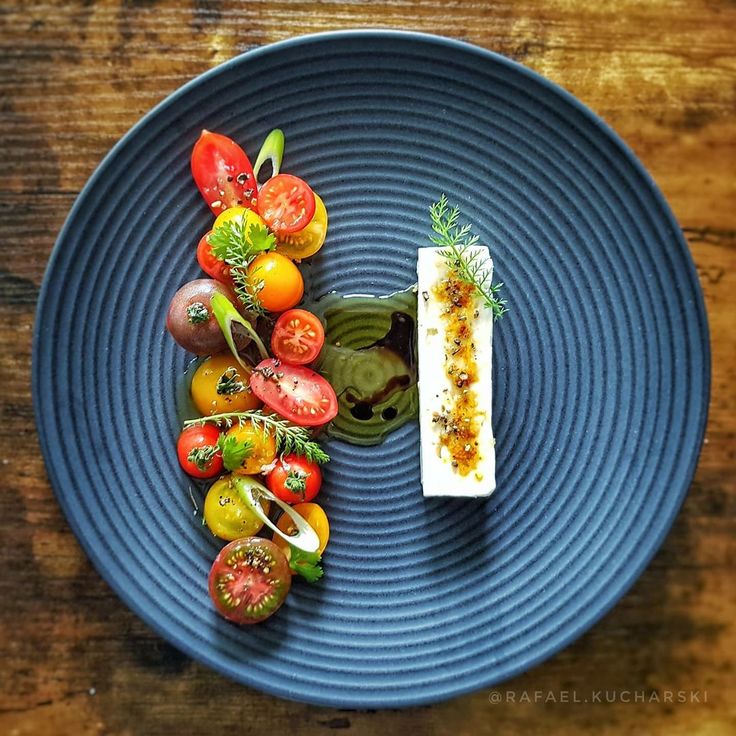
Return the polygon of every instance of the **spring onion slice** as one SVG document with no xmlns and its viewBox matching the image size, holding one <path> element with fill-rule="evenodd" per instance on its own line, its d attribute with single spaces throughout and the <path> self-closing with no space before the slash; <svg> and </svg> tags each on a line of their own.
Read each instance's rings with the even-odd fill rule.
<svg viewBox="0 0 736 736">
<path fill-rule="evenodd" d="M 212 310 L 218 324 L 233 355 L 243 368 L 250 368 L 240 356 L 234 341 L 232 329 L 233 323 L 241 325 L 256 345 L 262 358 L 265 359 L 269 357 L 268 353 L 262 341 L 253 327 L 237 310 L 231 302 L 223 294 L 217 293 L 211 297 Z"/>
<path fill-rule="evenodd" d="M 319 550 L 320 542 L 317 534 L 304 518 L 300 515 L 289 505 L 277 497 L 258 481 L 249 476 L 237 476 L 233 475 L 232 481 L 240 497 L 263 523 L 293 546 L 304 552 L 313 553 Z M 293 521 L 298 531 L 297 535 L 290 536 L 281 531 L 268 517 L 264 512 L 260 504 L 261 498 L 265 498 L 279 506 Z"/>
<path fill-rule="evenodd" d="M 276 176 L 279 172 L 283 157 L 285 139 L 283 132 L 279 129 L 273 129 L 265 139 L 256 160 L 254 168 L 254 176 L 257 183 L 260 169 L 267 160 L 270 160 L 272 167 L 272 172 L 271 176 Z"/>
</svg>

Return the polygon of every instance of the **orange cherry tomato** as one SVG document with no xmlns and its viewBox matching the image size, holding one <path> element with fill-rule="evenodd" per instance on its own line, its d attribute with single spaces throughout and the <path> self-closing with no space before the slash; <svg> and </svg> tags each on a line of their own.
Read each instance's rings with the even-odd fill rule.
<svg viewBox="0 0 736 736">
<path fill-rule="evenodd" d="M 296 504 L 292 507 L 294 511 L 304 518 L 316 533 L 320 541 L 319 554 L 323 553 L 329 541 L 330 531 L 329 523 L 326 514 L 320 505 L 310 502 Z M 296 527 L 291 519 L 287 514 L 283 514 L 279 519 L 276 527 L 289 536 L 294 536 L 298 533 Z M 288 542 L 279 535 L 274 532 L 273 541 L 283 550 L 288 550 Z"/>
<path fill-rule="evenodd" d="M 271 312 L 282 312 L 293 307 L 301 301 L 304 291 L 304 283 L 301 274 L 295 264 L 283 255 L 273 252 L 269 252 L 256 257 L 248 269 L 248 276 L 264 309 Z"/>
</svg>

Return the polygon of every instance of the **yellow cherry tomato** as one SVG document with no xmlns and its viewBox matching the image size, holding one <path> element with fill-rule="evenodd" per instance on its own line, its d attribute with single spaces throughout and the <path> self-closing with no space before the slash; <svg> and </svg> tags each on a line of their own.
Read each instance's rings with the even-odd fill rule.
<svg viewBox="0 0 736 736">
<path fill-rule="evenodd" d="M 270 252 L 262 254 L 255 258 L 248 269 L 248 275 L 261 303 L 265 309 L 271 312 L 282 312 L 293 307 L 301 301 L 304 290 L 304 283 L 299 270 L 292 261 L 278 253 Z"/>
<path fill-rule="evenodd" d="M 319 554 L 323 553 L 329 540 L 330 531 L 328 519 L 322 507 L 315 503 L 307 502 L 294 505 L 293 510 L 304 518 L 316 533 L 320 540 Z M 297 529 L 292 520 L 287 514 L 282 514 L 277 523 L 277 527 L 288 536 L 293 536 L 297 535 Z M 273 533 L 273 542 L 288 553 L 288 543 L 279 534 Z"/>
<path fill-rule="evenodd" d="M 278 252 L 290 258 L 299 260 L 310 257 L 320 250 L 326 238 L 328 223 L 327 211 L 322 199 L 315 192 L 315 213 L 308 225 L 298 232 L 285 235 L 279 238 L 277 249 Z"/>
<path fill-rule="evenodd" d="M 234 437 L 239 442 L 250 442 L 251 448 L 247 456 L 243 461 L 242 465 L 232 472 L 242 475 L 251 475 L 260 473 L 262 466 L 271 464 L 275 459 L 277 452 L 276 442 L 272 433 L 266 434 L 261 428 L 257 428 L 249 421 L 244 421 L 234 425 L 226 434 L 226 438 Z"/>
<path fill-rule="evenodd" d="M 230 352 L 214 355 L 204 360 L 197 368 L 192 378 L 191 387 L 191 397 L 198 411 L 204 416 L 221 413 L 246 411 L 261 407 L 261 401 L 252 393 L 248 384 L 249 374 L 235 359 Z"/>
<path fill-rule="evenodd" d="M 250 226 L 254 224 L 265 227 L 265 221 L 255 212 L 248 208 L 240 206 L 235 206 L 225 210 L 217 216 L 212 228 L 214 230 L 227 222 L 232 221 L 245 219 L 246 233 L 249 231 Z"/>
<path fill-rule="evenodd" d="M 205 521 L 211 532 L 219 538 L 230 541 L 255 535 L 263 527 L 263 522 L 258 518 L 245 501 L 242 500 L 230 480 L 231 476 L 227 475 L 217 480 L 210 488 L 205 499 L 203 512 Z M 265 515 L 270 512 L 270 502 L 265 499 L 260 502 Z"/>
</svg>

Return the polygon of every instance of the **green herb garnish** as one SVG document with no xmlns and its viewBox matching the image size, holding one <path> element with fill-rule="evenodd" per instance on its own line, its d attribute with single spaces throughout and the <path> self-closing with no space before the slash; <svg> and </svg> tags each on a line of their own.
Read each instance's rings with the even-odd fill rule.
<svg viewBox="0 0 736 736">
<path fill-rule="evenodd" d="M 247 310 L 257 314 L 265 314 L 257 294 L 263 286 L 262 282 L 254 281 L 252 273 L 248 274 L 248 267 L 259 254 L 272 250 L 276 247 L 276 238 L 265 226 L 255 223 L 248 225 L 246 215 L 228 221 L 214 230 L 208 239 L 214 256 L 230 265 L 230 274 L 234 281 L 236 294 Z"/>
<path fill-rule="evenodd" d="M 323 577 L 324 573 L 323 569 L 320 564 L 321 560 L 321 555 L 317 552 L 306 552 L 289 543 L 289 565 L 292 570 L 306 579 L 308 582 L 313 583 Z"/>
<path fill-rule="evenodd" d="M 233 471 L 240 467 L 245 460 L 252 455 L 254 448 L 254 443 L 249 440 L 239 440 L 233 436 L 227 437 L 221 436 L 218 441 L 218 448 L 222 451 L 223 465 L 227 471 Z"/>
<path fill-rule="evenodd" d="M 484 307 L 491 309 L 495 318 L 501 317 L 507 310 L 505 306 L 506 300 L 498 298 L 503 283 L 492 284 L 492 271 L 486 267 L 480 251 L 472 250 L 480 238 L 472 233 L 470 224 L 459 226 L 458 221 L 460 212 L 458 207 L 449 208 L 447 197 L 443 194 L 438 202 L 431 205 L 430 214 L 434 235 L 429 236 L 432 242 L 444 249 L 439 252 L 445 259 L 448 266 L 460 280 L 473 286 Z"/>
<path fill-rule="evenodd" d="M 229 427 L 238 422 L 250 421 L 255 429 L 260 429 L 264 434 L 269 435 L 273 434 L 281 454 L 287 454 L 291 453 L 305 457 L 308 461 L 320 464 L 330 461 L 329 455 L 311 437 L 309 430 L 305 427 L 292 424 L 287 420 L 275 415 L 265 414 L 260 410 L 216 414 L 186 421 L 184 427 L 203 424 L 207 422 L 222 423 Z"/>
</svg>

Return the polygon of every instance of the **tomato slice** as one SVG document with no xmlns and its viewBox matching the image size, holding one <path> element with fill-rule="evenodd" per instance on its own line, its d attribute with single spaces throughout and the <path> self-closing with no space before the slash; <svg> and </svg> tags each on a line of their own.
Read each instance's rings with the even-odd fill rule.
<svg viewBox="0 0 736 736">
<path fill-rule="evenodd" d="M 303 309 L 292 309 L 283 313 L 278 319 L 275 324 L 271 339 L 271 346 L 273 354 L 282 361 L 294 365 L 302 365 L 310 363 L 316 359 L 320 352 L 325 340 L 324 328 L 317 316 Z"/>
<path fill-rule="evenodd" d="M 338 409 L 337 397 L 330 384 L 316 372 L 306 367 L 289 365 L 272 358 L 263 361 L 254 368 L 249 380 L 252 392 L 270 408 L 295 424 L 303 426 L 318 426 L 326 423 L 336 416 Z"/>
<path fill-rule="evenodd" d="M 212 278 L 233 288 L 234 284 L 230 273 L 230 269 L 229 265 L 214 256 L 208 238 L 212 231 L 208 231 L 201 239 L 197 247 L 196 257 L 200 267 L 206 274 Z"/>
<path fill-rule="evenodd" d="M 270 179 L 262 186 L 258 195 L 258 212 L 273 232 L 277 234 L 286 234 L 296 232 L 306 227 L 314 216 L 316 204 L 314 194 L 309 186 L 301 179 L 295 176 L 287 174 L 280 174 Z"/>
<path fill-rule="evenodd" d="M 238 144 L 226 136 L 203 130 L 192 152 L 191 161 L 191 170 L 196 184 L 212 212 L 216 215 L 231 207 L 241 205 L 255 210 L 257 203 L 257 187 L 251 164 L 246 154 Z"/>
<path fill-rule="evenodd" d="M 298 260 L 304 259 L 312 256 L 320 250 L 325 241 L 328 224 L 328 217 L 326 208 L 321 198 L 315 192 L 315 213 L 308 225 L 298 232 L 281 236 L 276 251 L 290 258 Z"/>
<path fill-rule="evenodd" d="M 209 592 L 216 609 L 227 619 L 239 624 L 251 624 L 259 622 L 274 614 L 285 600 L 291 585 L 291 576 L 288 561 L 280 548 L 271 541 L 257 537 L 246 537 L 232 542 L 224 547 L 215 559 L 209 574 Z"/>
</svg>

